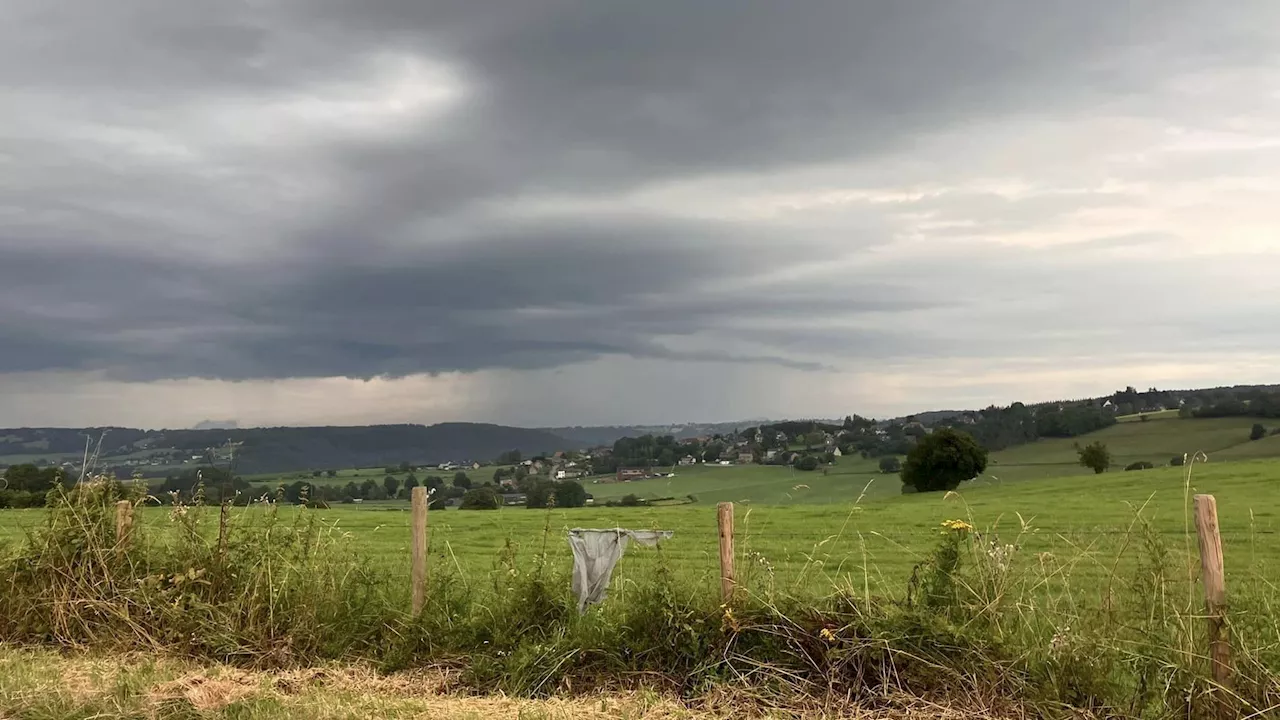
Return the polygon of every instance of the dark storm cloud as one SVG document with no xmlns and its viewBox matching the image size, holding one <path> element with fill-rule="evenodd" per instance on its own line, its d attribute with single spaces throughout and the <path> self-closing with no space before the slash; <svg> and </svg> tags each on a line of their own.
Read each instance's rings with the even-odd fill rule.
<svg viewBox="0 0 1280 720">
<path fill-rule="evenodd" d="M 918 134 L 1028 106 L 1044 112 L 1091 98 L 1093 84 L 1125 82 L 1104 65 L 1114 47 L 1139 27 L 1154 36 L 1175 10 L 1167 4 L 1130 5 L 1118 16 L 1112 3 L 934 2 L 859 3 L 846 0 L 812 0 L 798 5 L 758 0 L 734 3 L 689 2 L 607 3 L 525 0 L 501 5 L 377 0 L 358 4 L 329 4 L 329 27 L 340 26 L 374 41 L 454 59 L 479 89 L 475 103 L 459 111 L 459 130 L 408 142 L 359 144 L 341 149 L 336 161 L 358 181 L 348 189 L 366 199 L 347 216 L 325 217 L 325 227 L 361 227 L 376 215 L 382 222 L 493 195 L 554 190 L 590 193 L 648 181 L 708 173 L 762 170 L 884 153 L 908 143 Z"/>
<path fill-rule="evenodd" d="M 813 356 L 882 357 L 931 351 L 928 340 L 882 329 L 855 336 L 757 329 L 752 324 L 912 313 L 972 298 L 937 293 L 915 273 L 812 283 L 783 273 L 805 263 L 837 261 L 887 239 L 893 228 L 870 217 L 836 241 L 790 235 L 786 227 L 593 207 L 632 189 L 693 178 L 788 169 L 816 162 L 854 162 L 909 147 L 919 135 L 1026 109 L 1049 112 L 1141 86 L 1149 77 L 1122 73 L 1122 50 L 1137 42 L 1159 58 L 1161 32 L 1182 16 L 1179 3 L 928 2 L 570 2 L 566 0 L 297 2 L 8 0 L 0 36 L 0 372 L 64 369 L 104 370 L 115 378 L 370 376 L 487 368 L 545 368 L 606 355 L 822 366 Z M 405 115 L 391 131 L 378 125 L 388 99 L 371 100 L 370 132 L 334 129 L 312 115 L 349 113 L 342 101 L 299 116 L 279 110 L 378 85 L 381 59 L 407 57 L 438 65 L 462 90 L 439 114 Z M 1068 212 L 1082 198 L 1067 194 L 1025 204 L 961 193 L 919 210 L 949 218 L 962 203 L 985 229 L 1021 228 Z M 511 208 L 546 196 L 561 203 L 554 212 L 520 212 Z"/>
<path fill-rule="evenodd" d="M 830 301 L 820 293 L 799 290 L 760 297 L 702 289 L 725 277 L 738 278 L 769 269 L 792 249 L 756 247 L 749 256 L 750 241 L 719 254 L 702 248 L 726 230 L 709 224 L 659 222 L 630 218 L 602 222 L 610 237 L 599 237 L 583 224 L 526 225 L 518 243 L 504 242 L 502 230 L 452 248 L 416 248 L 381 252 L 361 262 L 313 262 L 303 268 L 247 266 L 218 270 L 140 256 L 65 253 L 53 246 L 8 254 L 14 278 L 3 286 L 5 341 L 22 351 L 0 357 L 0 372 L 40 369 L 103 369 L 123 379 L 193 376 L 241 379 L 258 377 L 391 375 L 498 367 L 521 368 L 548 367 L 609 354 L 668 359 L 766 362 L 811 369 L 820 365 L 770 354 L 739 356 L 724 352 L 671 349 L 654 336 L 690 336 L 741 316 L 784 317 L 822 312 Z M 847 299 L 850 309 L 882 312 L 905 311 L 921 306 L 904 298 L 884 300 L 882 288 L 872 284 Z M 58 340 L 37 343 L 52 326 L 59 329 Z"/>
</svg>

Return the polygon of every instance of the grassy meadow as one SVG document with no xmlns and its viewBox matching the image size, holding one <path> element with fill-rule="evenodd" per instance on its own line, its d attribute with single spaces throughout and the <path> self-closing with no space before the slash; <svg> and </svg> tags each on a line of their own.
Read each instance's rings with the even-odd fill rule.
<svg viewBox="0 0 1280 720">
<path fill-rule="evenodd" d="M 1174 415 L 1146 422 L 1121 423 L 1087 437 L 1109 444 L 1117 467 L 1101 476 L 1077 464 L 1073 440 L 1044 440 L 993 454 L 987 475 L 963 486 L 955 498 L 934 494 L 901 495 L 899 479 L 879 473 L 876 461 L 844 456 L 835 466 L 811 472 L 761 465 L 676 467 L 674 477 L 619 483 L 585 481 L 596 507 L 545 511 L 511 507 L 492 512 L 435 511 L 431 515 L 431 563 L 470 574 L 489 572 L 502 548 L 527 556 L 545 551 L 561 567 L 570 561 L 564 533 L 571 527 L 661 528 L 677 532 L 659 551 L 675 572 L 708 586 L 716 582 L 717 553 L 714 503 L 729 501 L 737 504 L 739 551 L 756 559 L 751 572 L 771 573 L 774 582 L 807 589 L 831 588 L 833 581 L 893 594 L 902 590 L 913 566 L 932 550 L 941 521 L 962 518 L 1004 543 L 1016 543 L 1027 553 L 1074 559 L 1070 572 L 1083 579 L 1110 572 L 1108 557 L 1131 540 L 1137 510 L 1174 551 L 1186 555 L 1188 493 L 1209 492 L 1218 496 L 1229 572 L 1245 566 L 1280 572 L 1280 543 L 1274 543 L 1280 502 L 1280 435 L 1249 442 L 1250 419 L 1183 420 Z M 393 575 L 408 575 L 408 502 L 389 501 L 309 511 L 329 532 Z M 1182 467 L 1124 473 L 1119 467 L 1140 459 L 1166 465 L 1173 454 L 1204 452 L 1210 461 L 1196 465 L 1189 487 Z M 43 510 L 0 513 L 0 541 L 17 538 L 42 519 Z M 649 572 L 659 553 L 642 549 L 626 557 L 615 576 L 622 580 Z M 602 507 L 604 502 L 633 493 L 647 498 L 673 497 L 694 503 L 651 507 Z M 332 482 L 384 476 L 382 468 L 342 471 Z M 158 525 L 168 509 L 153 507 L 143 512 L 142 523 Z M 255 508 L 237 508 L 232 512 L 253 514 Z"/>
<path fill-rule="evenodd" d="M 1134 526 L 1139 514 L 1175 556 L 1188 556 L 1188 493 L 1208 492 L 1217 496 L 1228 571 L 1280 579 L 1280 460 L 1196 465 L 1189 489 L 1180 467 L 964 489 L 949 498 L 940 493 L 893 496 L 875 501 L 779 506 L 741 504 L 736 509 L 737 548 L 744 570 L 762 583 L 775 582 L 793 591 L 822 592 L 837 586 L 861 588 L 868 584 L 874 592 L 901 595 L 912 570 L 935 546 L 943 520 L 965 519 L 993 540 L 1015 544 L 1029 557 L 1046 553 L 1071 566 L 1057 569 L 1076 582 L 1090 582 L 1110 576 L 1117 553 L 1138 539 Z M 673 571 L 707 587 L 719 581 L 715 508 L 702 504 L 644 508 L 603 507 L 547 511 L 507 508 L 492 512 L 443 511 L 430 515 L 432 564 L 460 568 L 464 577 L 489 571 L 504 546 L 528 556 L 546 551 L 552 563 L 567 567 L 571 560 L 564 536 L 571 527 L 674 530 L 675 536 L 657 551 L 640 547 L 628 553 L 615 576 L 619 587 L 652 571 L 660 553 Z M 316 512 L 324 524 L 347 536 L 358 551 L 400 575 L 407 573 L 409 545 L 408 508 L 354 509 L 348 506 Z"/>
<path fill-rule="evenodd" d="M 833 502 L 838 493 L 855 499 L 863 490 L 846 475 L 805 477 L 825 503 L 780 505 L 740 502 L 737 506 L 737 547 L 746 577 L 797 592 L 827 592 L 836 587 L 868 588 L 885 595 L 901 595 L 913 568 L 934 549 L 943 520 L 965 519 L 991 540 L 1016 545 L 1027 557 L 1048 554 L 1062 564 L 1051 584 L 1105 580 L 1116 572 L 1116 556 L 1136 541 L 1139 515 L 1182 565 L 1193 565 L 1194 539 L 1187 512 L 1190 494 L 1204 492 L 1218 497 L 1228 573 L 1280 578 L 1280 461 L 1211 462 L 1195 465 L 1188 485 L 1183 468 L 1081 475 L 1017 483 L 976 483 L 953 494 L 929 493 Z M 623 592 L 631 580 L 645 577 L 660 560 L 683 580 L 710 588 L 719 582 L 715 509 L 704 498 L 732 500 L 751 491 L 726 488 L 717 495 L 718 472 L 731 477 L 750 469 L 762 475 L 776 468 L 709 468 L 694 475 L 701 502 L 688 505 L 531 510 L 515 506 L 489 512 L 433 511 L 429 518 L 431 566 L 456 572 L 464 581 L 490 573 L 504 552 L 524 558 L 545 554 L 551 564 L 566 570 L 572 560 L 564 537 L 570 527 L 674 530 L 676 535 L 657 550 L 638 548 L 626 554 L 614 577 Z M 408 578 L 410 537 L 408 503 L 392 502 L 333 506 L 327 510 L 281 509 L 283 518 L 307 517 L 318 522 L 328 535 L 392 577 Z M 44 510 L 11 510 L 0 516 L 0 541 L 18 539 L 42 521 Z M 140 512 L 140 526 L 162 529 L 170 525 L 168 508 L 152 506 Z M 261 508 L 233 508 L 232 514 L 251 519 Z M 204 525 L 211 533 L 216 517 L 207 517 Z"/>
<path fill-rule="evenodd" d="M 1119 465 L 1140 459 L 1166 463 L 1176 452 L 1208 452 L 1190 466 L 1096 475 L 1076 465 L 1072 441 L 1044 441 L 994 454 L 990 473 L 952 493 L 901 494 L 896 479 L 881 477 L 872 461 L 847 457 L 824 473 L 758 466 L 676 468 L 676 477 L 619 484 L 587 484 L 599 501 L 629 493 L 657 497 L 694 495 L 697 501 L 675 505 L 430 512 L 428 609 L 418 619 L 409 616 L 410 512 L 403 500 L 315 509 L 267 506 L 228 509 L 159 505 L 141 498 L 132 541 L 124 550 L 115 544 L 114 501 L 128 487 L 99 484 L 78 491 L 53 510 L 8 510 L 0 518 L 0 642 L 154 652 L 269 670 L 337 660 L 371 662 L 385 669 L 446 666 L 456 689 L 530 696 L 601 687 L 640 677 L 688 699 L 730 686 L 791 705 L 836 697 L 881 703 L 891 696 L 944 697 L 979 706 L 996 697 L 1030 703 L 1013 717 L 1208 717 L 1203 605 L 1190 497 L 1199 492 L 1217 496 L 1238 677 L 1230 699 L 1244 716 L 1263 717 L 1280 706 L 1280 542 L 1280 439 L 1247 440 L 1249 421 L 1159 419 L 1120 424 L 1091 436 L 1109 444 Z M 617 567 L 604 605 L 578 616 L 569 591 L 571 556 L 564 534 L 574 527 L 674 530 L 675 536 L 656 548 L 630 547 Z M 731 604 L 720 604 L 715 501 L 735 501 L 739 591 Z"/>
<path fill-rule="evenodd" d="M 668 468 L 676 477 L 613 483 L 599 477 L 582 480 L 599 503 L 631 494 L 650 499 L 671 497 L 685 502 L 691 494 L 699 504 L 730 502 L 775 505 L 805 505 L 888 499 L 901 493 L 898 477 L 879 473 L 878 460 L 848 456 L 839 458 L 835 465 L 808 473 L 789 467 L 758 465 L 704 465 Z M 1087 436 L 1086 442 L 1101 441 L 1111 448 L 1115 472 L 1133 462 L 1148 461 L 1159 467 L 1168 465 L 1173 456 L 1204 451 L 1215 461 L 1280 458 L 1280 435 L 1249 442 L 1248 435 L 1254 421 L 1248 418 L 1180 419 L 1175 412 L 1149 415 L 1150 421 L 1123 422 Z M 1093 475 L 1092 471 L 1078 465 L 1074 439 L 1048 439 L 992 453 L 988 471 L 974 486 L 999 485 L 1057 477 Z M 338 469 L 336 476 L 315 478 L 308 472 L 245 476 L 250 483 L 271 485 L 302 480 L 319 485 L 361 483 L 371 478 L 380 483 L 387 473 L 380 468 Z M 490 466 L 464 471 L 478 484 L 491 479 L 498 466 Z M 414 474 L 420 480 L 432 474 L 451 480 L 454 471 L 421 469 Z"/>
</svg>

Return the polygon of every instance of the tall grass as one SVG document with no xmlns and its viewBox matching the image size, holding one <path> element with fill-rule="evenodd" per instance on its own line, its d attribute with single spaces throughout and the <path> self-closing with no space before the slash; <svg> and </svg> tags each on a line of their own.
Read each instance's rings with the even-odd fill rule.
<svg viewBox="0 0 1280 720">
<path fill-rule="evenodd" d="M 410 617 L 408 588 L 400 578 L 380 574 L 349 548 L 346 537 L 305 509 L 283 518 L 269 498 L 247 508 L 169 501 L 164 521 L 138 524 L 127 542 L 116 542 L 115 503 L 158 504 L 140 488 L 101 478 L 51 492 L 45 524 L 0 554 L 0 641 L 117 651 L 146 650 L 259 668 L 291 667 L 329 660 L 370 660 L 389 670 L 437 664 L 457 666 L 460 686 L 480 692 L 497 689 L 524 697 L 625 684 L 657 684 L 692 697 L 726 685 L 761 702 L 889 702 L 895 697 L 962 698 L 987 708 L 1016 700 L 1040 714 L 1156 718 L 1209 717 L 1211 694 L 1228 697 L 1240 717 L 1264 717 L 1280 708 L 1280 624 L 1273 581 L 1253 575 L 1232 587 L 1231 629 L 1237 673 L 1231 688 L 1215 688 L 1208 677 L 1203 611 L 1195 595 L 1184 592 L 1193 566 L 1149 527 L 1139 506 L 1118 553 L 1106 558 L 1084 546 L 1072 557 L 1024 554 L 1022 541 L 1036 530 L 1033 521 L 996 519 L 984 527 L 958 503 L 957 517 L 938 528 L 936 547 L 901 583 L 900 594 L 872 594 L 870 576 L 879 572 L 862 558 L 860 578 L 829 552 L 831 537 L 816 542 L 804 571 L 827 579 L 825 594 L 775 581 L 769 560 L 744 537 L 742 596 L 725 606 L 711 587 L 680 582 L 659 554 L 656 572 L 617 589 L 610 601 L 580 616 L 570 596 L 567 569 L 547 564 L 548 522 L 540 551 L 527 558 L 509 542 L 486 576 L 469 575 L 447 562 L 433 569 L 426 612 Z M 1108 568 L 1105 581 L 1082 587 L 1072 581 L 1073 570 L 1087 563 Z"/>
</svg>

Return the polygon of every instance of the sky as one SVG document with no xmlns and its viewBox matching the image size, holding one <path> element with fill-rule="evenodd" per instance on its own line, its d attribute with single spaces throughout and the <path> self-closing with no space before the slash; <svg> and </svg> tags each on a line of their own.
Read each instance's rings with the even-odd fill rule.
<svg viewBox="0 0 1280 720">
<path fill-rule="evenodd" d="M 0 425 L 185 427 L 210 418 L 257 426 L 471 420 L 537 426 L 896 414 L 1107 394 L 1126 385 L 1179 388 L 1280 380 L 1280 3 L 1081 0 L 795 0 L 350 0 L 0 0 L 0 400 Z"/>
</svg>

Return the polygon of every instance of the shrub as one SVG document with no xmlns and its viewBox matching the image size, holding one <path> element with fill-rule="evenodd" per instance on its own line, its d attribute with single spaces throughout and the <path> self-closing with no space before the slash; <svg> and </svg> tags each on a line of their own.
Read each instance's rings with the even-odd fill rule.
<svg viewBox="0 0 1280 720">
<path fill-rule="evenodd" d="M 1171 467 L 1179 467 L 1185 465 L 1186 455 L 1176 455 L 1171 459 L 1169 463 Z"/>
<path fill-rule="evenodd" d="M 556 507 L 563 508 L 576 508 L 585 506 L 587 494 L 584 487 L 576 481 L 569 480 L 556 483 L 554 493 Z"/>
<path fill-rule="evenodd" d="M 1251 427 L 1250 438 L 1251 441 L 1255 441 L 1261 439 L 1267 435 L 1267 430 L 1261 423 L 1256 423 Z"/>
<path fill-rule="evenodd" d="M 892 474 L 899 473 L 902 468 L 900 460 L 895 456 L 888 456 L 880 459 L 879 464 L 879 471 L 886 474 Z"/>
<path fill-rule="evenodd" d="M 1098 440 L 1082 448 L 1077 448 L 1079 459 L 1079 464 L 1094 470 L 1095 474 L 1100 474 L 1106 471 L 1111 465 L 1111 454 L 1107 446 Z"/>
<path fill-rule="evenodd" d="M 554 482 L 546 478 L 530 477 L 519 483 L 519 489 L 526 495 L 526 507 L 533 509 L 545 508 L 552 503 L 555 487 Z"/>
<path fill-rule="evenodd" d="M 45 506 L 46 494 L 57 486 L 69 484 L 70 479 L 66 477 L 60 468 L 52 467 L 41 468 L 33 464 L 23 464 L 8 467 L 0 478 L 0 508 L 20 508 L 41 507 Z"/>
<path fill-rule="evenodd" d="M 638 496 L 634 494 L 629 494 L 622 497 L 619 501 L 619 505 L 623 507 L 634 507 L 646 504 L 648 504 Z"/>
<path fill-rule="evenodd" d="M 901 474 L 903 484 L 912 486 L 921 492 L 949 490 L 955 490 L 960 483 L 980 475 L 987 468 L 988 452 L 968 433 L 950 428 L 942 428 L 922 437 L 908 455 Z"/>
<path fill-rule="evenodd" d="M 485 486 L 469 490 L 461 497 L 460 510 L 496 510 L 500 508 L 502 502 L 501 498 L 493 488 Z"/>
<path fill-rule="evenodd" d="M 1136 471 L 1140 470 L 1153 469 L 1154 465 L 1147 461 L 1138 461 L 1128 465 L 1123 469 L 1126 471 Z"/>
<path fill-rule="evenodd" d="M 812 471 L 817 469 L 819 462 L 817 458 L 811 455 L 807 455 L 796 462 L 795 467 L 800 470 L 805 471 Z"/>
</svg>

